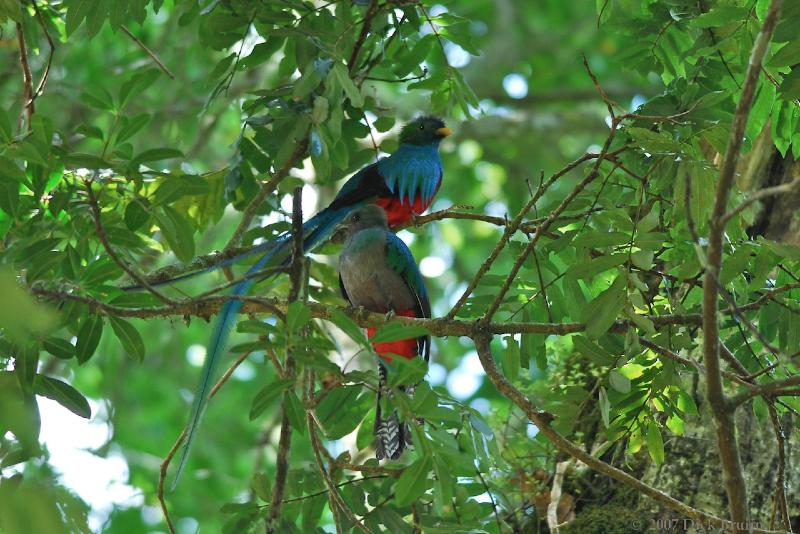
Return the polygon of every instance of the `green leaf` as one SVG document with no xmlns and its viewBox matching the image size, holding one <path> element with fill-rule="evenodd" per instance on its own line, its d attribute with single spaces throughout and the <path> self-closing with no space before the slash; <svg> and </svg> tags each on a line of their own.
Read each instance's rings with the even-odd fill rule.
<svg viewBox="0 0 800 534">
<path fill-rule="evenodd" d="M 606 256 L 602 256 L 570 265 L 566 272 L 567 276 L 578 279 L 586 279 L 590 280 L 596 275 L 623 264 L 627 261 L 628 255 L 619 253 Z"/>
<path fill-rule="evenodd" d="M 89 315 L 82 325 L 77 335 L 76 350 L 76 355 L 79 363 L 82 364 L 89 360 L 96 350 L 101 338 L 103 327 L 103 320 L 101 316 L 97 315 Z"/>
<path fill-rule="evenodd" d="M 12 124 L 7 112 L 0 104 L 0 143 L 7 143 L 11 141 L 13 134 Z M 11 1 L 16 3 L 16 0 L 0 0 L 1 1 Z"/>
<path fill-rule="evenodd" d="M 655 464 L 660 465 L 664 463 L 665 457 L 663 439 L 660 431 L 659 426 L 656 422 L 651 420 L 648 424 L 646 436 L 648 451 Z"/>
<path fill-rule="evenodd" d="M 617 391 L 624 394 L 631 392 L 631 383 L 629 379 L 618 371 L 616 370 L 610 370 L 608 378 L 609 378 L 609 382 L 612 388 Z"/>
<path fill-rule="evenodd" d="M 309 322 L 311 318 L 311 310 L 306 304 L 301 301 L 295 301 L 288 305 L 286 316 L 286 325 L 289 333 L 293 334 L 295 333 Z"/>
<path fill-rule="evenodd" d="M 631 254 L 631 262 L 638 268 L 643 270 L 647 270 L 651 268 L 653 263 L 654 252 L 649 250 L 641 250 Z"/>
<path fill-rule="evenodd" d="M 67 2 L 66 27 L 67 36 L 71 35 L 76 30 L 89 14 L 99 9 L 100 0 L 70 0 Z"/>
<path fill-rule="evenodd" d="M 610 422 L 610 404 L 605 387 L 600 386 L 599 391 L 599 406 L 603 423 L 606 428 L 609 428 Z"/>
<path fill-rule="evenodd" d="M 320 403 L 315 410 L 317 418 L 321 425 L 328 439 L 338 439 L 352 432 L 358 425 L 369 410 L 370 395 L 360 395 L 362 386 L 346 386 L 332 390 Z"/>
<path fill-rule="evenodd" d="M 134 231 L 138 229 L 147 222 L 150 216 L 148 209 L 150 205 L 146 198 L 137 197 L 130 202 L 125 209 L 124 216 L 124 222 L 129 230 Z"/>
<path fill-rule="evenodd" d="M 22 20 L 21 15 L 20 2 L 17 0 L 0 0 L 0 23 L 4 22 L 8 19 L 19 22 Z"/>
<path fill-rule="evenodd" d="M 91 409 L 87 400 L 83 395 L 70 385 L 60 380 L 42 375 L 37 375 L 34 388 L 34 392 L 38 395 L 46 397 L 57 402 L 72 412 L 79 416 L 87 419 L 91 419 Z"/>
<path fill-rule="evenodd" d="M 795 66 L 789 74 L 785 75 L 780 87 L 781 98 L 786 101 L 795 100 L 800 99 L 800 67 Z"/>
<path fill-rule="evenodd" d="M 596 339 L 605 333 L 614 323 L 625 303 L 627 278 L 627 273 L 618 275 L 612 285 L 584 307 L 582 316 L 582 320 L 586 325 L 586 335 L 591 339 Z"/>
<path fill-rule="evenodd" d="M 131 162 L 131 167 L 136 168 L 140 164 L 163 160 L 183 157 L 183 153 L 179 150 L 172 148 L 156 148 L 147 150 L 135 156 Z"/>
<path fill-rule="evenodd" d="M 505 337 L 506 345 L 502 361 L 502 367 L 505 375 L 509 380 L 513 381 L 518 377 L 520 368 L 520 347 L 516 340 L 511 336 Z"/>
<path fill-rule="evenodd" d="M 276 52 L 283 46 L 285 39 L 282 37 L 268 37 L 264 42 L 256 44 L 249 55 L 241 60 L 239 63 L 240 68 L 249 69 L 259 65 L 271 59 Z"/>
<path fill-rule="evenodd" d="M 435 43 L 435 36 L 432 32 L 423 37 L 398 60 L 394 67 L 394 73 L 399 77 L 405 77 L 420 65 L 427 57 Z"/>
<path fill-rule="evenodd" d="M 119 94 L 120 108 L 124 108 L 130 99 L 150 87 L 155 80 L 161 75 L 161 70 L 154 68 L 146 68 L 148 69 L 136 73 L 128 80 L 122 84 Z"/>
<path fill-rule="evenodd" d="M 305 411 L 302 404 L 294 391 L 290 389 L 286 393 L 283 404 L 283 408 L 293 429 L 297 430 L 301 434 L 305 434 L 306 422 Z"/>
<path fill-rule="evenodd" d="M 256 496 L 263 502 L 270 502 L 272 493 L 271 490 L 271 480 L 265 473 L 259 472 L 254 474 L 251 483 L 251 487 Z"/>
<path fill-rule="evenodd" d="M 766 65 L 770 67 L 779 67 L 792 66 L 800 63 L 800 39 L 794 39 L 780 49 L 767 61 Z"/>
<path fill-rule="evenodd" d="M 208 193 L 210 189 L 209 185 L 203 178 L 194 176 L 181 176 L 171 175 L 159 182 L 159 186 L 153 196 L 153 205 L 161 205 L 173 203 L 184 196 L 202 195 Z"/>
<path fill-rule="evenodd" d="M 426 491 L 428 480 L 427 478 L 432 466 L 432 461 L 430 456 L 423 456 L 407 467 L 404 470 L 397 482 L 395 488 L 395 499 L 398 506 L 408 506 Z"/>
<path fill-rule="evenodd" d="M 109 317 L 109 321 L 116 336 L 120 341 L 123 347 L 127 353 L 140 363 L 144 360 L 145 352 L 144 342 L 136 328 L 130 323 L 122 319 L 115 317 Z"/>
<path fill-rule="evenodd" d="M 380 523 L 380 525 L 385 527 L 387 532 L 394 534 L 413 534 L 415 531 L 409 524 L 405 522 L 400 514 L 393 509 L 387 506 L 381 506 L 374 509 L 378 516 Z"/>
<path fill-rule="evenodd" d="M 343 89 L 346 95 L 350 100 L 351 104 L 355 107 L 359 108 L 363 106 L 364 100 L 359 90 L 350 77 L 344 64 L 338 62 L 333 65 L 331 73 Z"/>
<path fill-rule="evenodd" d="M 187 262 L 191 260 L 194 256 L 195 250 L 193 235 L 193 230 L 190 223 L 186 217 L 170 206 L 165 206 L 162 208 L 163 212 L 154 212 L 165 239 L 180 261 Z"/>
<path fill-rule="evenodd" d="M 677 408 L 683 413 L 687 415 L 698 416 L 699 414 L 698 409 L 691 395 L 681 389 L 678 392 Z"/>
<path fill-rule="evenodd" d="M 19 184 L 10 180 L 3 181 L 0 181 L 0 209 L 13 218 L 16 218 L 19 213 Z"/>
<path fill-rule="evenodd" d="M 43 342 L 43 346 L 46 351 L 56 357 L 62 359 L 69 359 L 75 356 L 75 347 L 68 341 L 60 338 L 52 337 L 47 339 Z"/>
<path fill-rule="evenodd" d="M 149 122 L 152 116 L 146 113 L 142 113 L 130 118 L 124 117 L 120 120 L 120 124 L 116 139 L 116 143 L 119 144 L 131 138 Z"/>
<path fill-rule="evenodd" d="M 735 22 L 745 22 L 748 16 L 749 8 L 737 6 L 731 6 L 722 5 L 714 7 L 709 11 L 698 16 L 690 22 L 691 26 L 698 28 L 711 28 L 723 26 Z"/>
<path fill-rule="evenodd" d="M 101 169 L 110 167 L 110 163 L 104 159 L 98 156 L 90 154 L 78 153 L 77 152 L 64 155 L 61 160 L 64 165 L 69 168 Z"/>
<path fill-rule="evenodd" d="M 103 111 L 109 111 L 115 108 L 113 97 L 103 86 L 95 85 L 88 90 L 80 95 L 80 100 L 87 105 L 96 109 Z"/>
<path fill-rule="evenodd" d="M 329 320 L 332 322 L 350 338 L 360 346 L 365 348 L 369 346 L 369 341 L 361 328 L 349 317 L 340 311 L 335 309 L 331 311 L 331 314 Z"/>
<path fill-rule="evenodd" d="M 680 152 L 680 145 L 673 140 L 669 135 L 643 128 L 632 127 L 625 130 L 636 142 L 639 147 L 652 154 L 659 154 L 663 153 L 670 154 Z"/>
<path fill-rule="evenodd" d="M 251 421 L 255 419 L 279 397 L 283 392 L 287 388 L 295 383 L 295 379 L 281 379 L 277 378 L 260 390 L 256 395 L 251 406 L 249 417 Z"/>
<path fill-rule="evenodd" d="M 613 355 L 593 341 L 582 335 L 577 335 L 572 337 L 573 346 L 578 352 L 587 357 L 596 364 L 602 366 L 608 366 L 613 364 L 616 359 L 614 355 Z"/>
<path fill-rule="evenodd" d="M 415 338 L 428 335 L 429 331 L 425 328 L 414 325 L 407 325 L 397 322 L 392 322 L 382 326 L 378 330 L 369 340 L 373 343 L 385 343 Z"/>
</svg>

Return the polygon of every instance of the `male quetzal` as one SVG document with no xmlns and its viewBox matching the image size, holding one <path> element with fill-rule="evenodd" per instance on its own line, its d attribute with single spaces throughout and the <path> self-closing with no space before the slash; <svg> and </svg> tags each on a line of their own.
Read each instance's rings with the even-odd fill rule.
<svg viewBox="0 0 800 534">
<path fill-rule="evenodd" d="M 411 121 L 402 128 L 399 138 L 399 148 L 391 155 L 365 167 L 348 179 L 330 205 L 303 224 L 303 247 L 306 252 L 325 242 L 339 223 L 349 214 L 368 203 L 376 204 L 385 212 L 389 226 L 394 227 L 407 222 L 414 216 L 423 213 L 430 205 L 441 184 L 443 171 L 438 149 L 440 141 L 451 133 L 442 120 L 431 116 L 424 116 Z M 239 300 L 229 300 L 223 306 L 213 329 L 201 378 L 195 396 L 186 432 L 185 444 L 177 469 L 173 487 L 176 483 L 184 466 L 211 387 L 220 358 L 235 318 L 243 303 Z M 270 265 L 288 264 L 293 236 L 288 231 L 274 240 L 256 247 L 255 251 L 265 253 L 247 272 L 248 276 Z M 248 277 L 232 289 L 232 296 L 244 296 L 257 279 Z M 191 276 L 233 263 L 244 256 L 254 253 L 251 251 L 215 266 L 192 274 Z"/>
<path fill-rule="evenodd" d="M 431 314 L 427 291 L 420 271 L 410 251 L 403 241 L 389 230 L 386 212 L 376 206 L 368 205 L 349 215 L 343 223 L 346 239 L 339 261 L 340 286 L 343 296 L 354 306 L 359 306 L 371 311 L 381 313 L 393 312 L 397 315 L 410 317 L 429 318 Z M 400 424 L 396 410 L 388 417 L 382 416 L 381 395 L 386 387 L 386 367 L 379 361 L 379 385 L 374 430 L 377 459 L 388 458 L 397 459 L 411 439 L 407 424 Z M 373 343 L 374 350 L 384 361 L 391 362 L 393 355 L 409 359 L 419 356 L 429 359 L 430 351 L 430 336 L 385 343 Z M 377 329 L 369 328 L 368 337 L 372 337 Z M 411 390 L 414 385 L 409 385 L 406 389 Z"/>
</svg>

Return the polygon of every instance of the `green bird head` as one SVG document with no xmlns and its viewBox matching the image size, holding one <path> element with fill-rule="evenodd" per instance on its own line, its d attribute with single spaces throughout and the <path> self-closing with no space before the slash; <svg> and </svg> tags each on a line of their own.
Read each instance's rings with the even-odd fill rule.
<svg viewBox="0 0 800 534">
<path fill-rule="evenodd" d="M 400 143 L 423 146 L 421 145 L 437 144 L 444 138 L 452 133 L 450 129 L 446 127 L 442 119 L 432 116 L 424 116 L 413 120 L 405 125 L 402 129 L 399 138 Z"/>
</svg>

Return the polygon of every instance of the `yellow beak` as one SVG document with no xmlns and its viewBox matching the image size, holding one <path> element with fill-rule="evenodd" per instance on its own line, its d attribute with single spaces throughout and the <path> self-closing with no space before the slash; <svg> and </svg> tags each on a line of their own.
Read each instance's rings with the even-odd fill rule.
<svg viewBox="0 0 800 534">
<path fill-rule="evenodd" d="M 443 127 L 441 128 L 440 128 L 435 131 L 436 135 L 442 137 L 446 137 L 452 134 L 451 128 Z"/>
</svg>

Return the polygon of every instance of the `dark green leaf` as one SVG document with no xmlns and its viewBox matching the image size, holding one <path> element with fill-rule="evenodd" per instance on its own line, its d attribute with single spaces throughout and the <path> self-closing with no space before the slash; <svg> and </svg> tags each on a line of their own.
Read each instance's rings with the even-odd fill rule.
<svg viewBox="0 0 800 534">
<path fill-rule="evenodd" d="M 520 349 L 516 340 L 512 336 L 508 336 L 503 339 L 505 339 L 506 345 L 502 361 L 503 372 L 509 380 L 514 381 L 518 377 L 520 368 Z"/>
<path fill-rule="evenodd" d="M 103 327 L 103 320 L 101 316 L 95 315 L 90 315 L 83 323 L 78 333 L 76 345 L 76 355 L 79 363 L 82 364 L 89 360 L 96 350 L 101 338 Z"/>
<path fill-rule="evenodd" d="M 413 502 L 425 492 L 428 484 L 428 475 L 432 466 L 432 462 L 430 456 L 423 456 L 407 467 L 404 470 L 397 482 L 395 489 L 395 495 L 397 506 L 406 506 Z"/>
<path fill-rule="evenodd" d="M 253 420 L 257 417 L 276 400 L 280 397 L 284 390 L 295 383 L 295 379 L 276 379 L 260 390 L 256 395 L 251 406 L 248 419 Z"/>
<path fill-rule="evenodd" d="M 156 148 L 147 150 L 135 156 L 131 162 L 131 166 L 135 168 L 140 164 L 163 160 L 183 157 L 183 153 L 179 150 L 171 148 Z"/>
<path fill-rule="evenodd" d="M 430 334 L 426 328 L 413 325 L 406 325 L 396 322 L 386 324 L 379 328 L 375 335 L 369 340 L 373 343 L 384 343 L 416 338 Z"/>
<path fill-rule="evenodd" d="M 586 335 L 591 339 L 596 339 L 607 331 L 613 324 L 623 307 L 625 302 L 627 275 L 620 274 L 615 280 L 611 286 L 592 301 L 587 304 L 583 311 L 582 320 L 586 325 Z"/>
<path fill-rule="evenodd" d="M 116 336 L 118 338 L 126 352 L 132 357 L 139 362 L 144 361 L 145 350 L 144 343 L 137 329 L 130 323 L 117 317 L 109 317 L 109 321 Z"/>
<path fill-rule="evenodd" d="M 155 214 L 164 237 L 172 250 L 174 251 L 179 260 L 186 262 L 190 261 L 194 256 L 195 249 L 193 235 L 193 230 L 190 223 L 186 217 L 170 206 L 163 206 L 163 212 L 156 211 Z"/>
<path fill-rule="evenodd" d="M 305 433 L 306 422 L 305 411 L 302 404 L 296 394 L 293 390 L 288 390 L 284 398 L 283 407 L 286 413 L 292 428 L 296 430 L 301 434 Z"/>
<path fill-rule="evenodd" d="M 652 420 L 648 423 L 646 437 L 648 451 L 651 457 L 656 464 L 659 465 L 663 464 L 665 459 L 663 439 L 658 424 Z"/>
<path fill-rule="evenodd" d="M 75 347 L 69 342 L 60 338 L 52 337 L 45 340 L 43 344 L 44 349 L 49 353 L 61 359 L 69 359 L 75 356 Z"/>
<path fill-rule="evenodd" d="M 286 315 L 286 325 L 289 332 L 293 334 L 295 333 L 309 322 L 311 318 L 311 310 L 306 304 L 301 301 L 294 301 L 288 307 Z"/>
<path fill-rule="evenodd" d="M 91 419 L 91 409 L 88 402 L 84 396 L 70 385 L 60 380 L 39 374 L 36 379 L 35 388 L 35 393 L 53 400 L 57 402 L 72 412 L 79 416 L 87 419 Z"/>
</svg>

